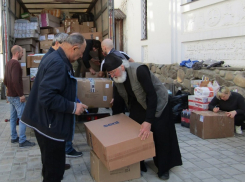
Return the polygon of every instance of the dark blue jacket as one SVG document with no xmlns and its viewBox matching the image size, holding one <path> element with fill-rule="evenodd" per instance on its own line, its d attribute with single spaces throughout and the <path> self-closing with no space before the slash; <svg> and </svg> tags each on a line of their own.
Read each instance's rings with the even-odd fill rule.
<svg viewBox="0 0 245 182">
<path fill-rule="evenodd" d="M 40 63 L 38 72 L 23 113 L 21 119 L 23 123 L 39 132 L 41 134 L 52 139 L 59 141 L 63 141 L 72 140 L 73 123 L 75 118 L 74 114 L 76 106 L 76 94 L 77 82 L 73 75 L 73 71 L 72 66 L 65 54 L 62 48 L 57 49 L 59 50 L 53 52 L 48 56 Z"/>
<path fill-rule="evenodd" d="M 40 64 L 42 61 L 43 60 L 50 54 L 56 50 L 54 49 L 51 47 L 50 47 L 47 53 L 43 56 L 41 61 Z"/>
</svg>

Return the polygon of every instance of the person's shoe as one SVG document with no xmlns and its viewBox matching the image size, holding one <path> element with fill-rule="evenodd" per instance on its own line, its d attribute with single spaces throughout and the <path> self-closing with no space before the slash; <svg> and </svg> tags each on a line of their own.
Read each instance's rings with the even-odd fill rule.
<svg viewBox="0 0 245 182">
<path fill-rule="evenodd" d="M 169 178 L 169 171 L 166 172 L 162 174 L 164 175 L 159 176 L 158 174 L 158 176 L 159 178 L 163 180 L 168 180 Z"/>
<path fill-rule="evenodd" d="M 71 168 L 71 165 L 69 164 L 65 164 L 65 170 L 67 170 Z"/>
<path fill-rule="evenodd" d="M 11 139 L 11 143 L 18 143 L 19 141 L 19 137 L 15 138 L 17 139 Z"/>
<path fill-rule="evenodd" d="M 21 143 L 19 143 L 19 146 L 20 148 L 31 147 L 35 146 L 35 143 L 33 142 L 31 142 L 27 140 L 25 142 Z"/>
<path fill-rule="evenodd" d="M 147 167 L 146 169 L 145 162 L 144 161 L 140 161 L 140 170 L 143 172 L 147 172 Z"/>
<path fill-rule="evenodd" d="M 66 157 L 69 157 L 74 158 L 79 157 L 83 155 L 82 152 L 77 152 L 74 148 L 71 152 L 66 154 Z"/>
<path fill-rule="evenodd" d="M 235 126 L 236 132 L 238 134 L 242 134 L 241 126 Z"/>
</svg>

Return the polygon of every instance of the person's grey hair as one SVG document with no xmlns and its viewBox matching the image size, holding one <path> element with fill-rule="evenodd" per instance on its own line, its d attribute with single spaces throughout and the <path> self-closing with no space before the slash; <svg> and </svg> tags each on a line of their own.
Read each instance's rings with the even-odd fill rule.
<svg viewBox="0 0 245 182">
<path fill-rule="evenodd" d="M 66 39 L 64 42 L 68 43 L 72 45 L 82 45 L 85 41 L 85 39 L 82 34 L 78 33 L 72 33 L 74 34 L 70 34 Z"/>
<path fill-rule="evenodd" d="M 129 68 L 130 67 L 129 62 L 128 60 L 124 59 L 122 59 L 122 63 L 123 61 L 122 65 L 126 68 Z"/>
<path fill-rule="evenodd" d="M 68 36 L 68 34 L 64 33 L 57 33 L 54 37 L 52 44 L 53 47 L 57 41 L 58 42 L 61 43 L 59 44 L 63 43 Z"/>
</svg>

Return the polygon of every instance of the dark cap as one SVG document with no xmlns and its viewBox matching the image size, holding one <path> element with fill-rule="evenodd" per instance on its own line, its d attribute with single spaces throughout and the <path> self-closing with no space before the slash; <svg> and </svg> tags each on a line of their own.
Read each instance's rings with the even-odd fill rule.
<svg viewBox="0 0 245 182">
<path fill-rule="evenodd" d="M 117 68 L 122 65 L 122 61 L 121 58 L 120 58 L 114 54 L 112 53 L 110 54 L 109 54 L 105 57 L 105 61 L 103 67 L 107 72 L 108 70 L 108 72 L 113 70 Z"/>
</svg>

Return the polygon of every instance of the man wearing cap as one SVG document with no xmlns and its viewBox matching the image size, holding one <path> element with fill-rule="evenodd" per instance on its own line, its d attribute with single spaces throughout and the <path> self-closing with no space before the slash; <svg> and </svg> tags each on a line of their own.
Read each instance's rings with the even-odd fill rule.
<svg viewBox="0 0 245 182">
<path fill-rule="evenodd" d="M 129 117 L 133 119 L 141 125 L 139 136 L 143 140 L 147 139 L 152 130 L 155 144 L 156 155 L 153 159 L 155 164 L 158 169 L 158 177 L 163 180 L 169 179 L 169 171 L 171 168 L 182 164 L 181 156 L 176 133 L 175 126 L 171 119 L 171 108 L 169 103 L 168 92 L 161 82 L 149 70 L 147 66 L 138 63 L 123 61 L 117 56 L 114 54 L 108 54 L 105 59 L 104 67 L 113 79 L 115 81 L 114 88 L 114 98 L 113 105 L 114 107 L 113 114 L 117 114 L 124 111 L 120 102 L 123 100 L 127 106 L 130 112 Z M 143 161 L 141 161 L 141 170 L 145 172 L 147 171 Z"/>
</svg>

